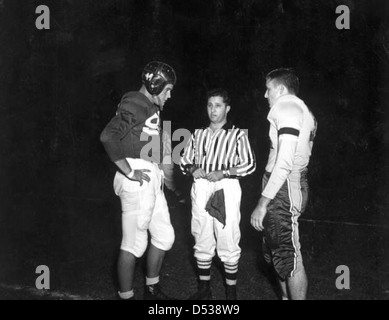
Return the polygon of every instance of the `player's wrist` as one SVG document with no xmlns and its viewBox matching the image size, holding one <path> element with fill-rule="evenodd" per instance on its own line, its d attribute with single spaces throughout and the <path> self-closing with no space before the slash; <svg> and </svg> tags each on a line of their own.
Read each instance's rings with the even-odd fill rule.
<svg viewBox="0 0 389 320">
<path fill-rule="evenodd" d="M 271 201 L 271 199 L 267 197 L 262 195 L 258 203 L 259 206 L 262 207 L 266 208 Z"/>
<path fill-rule="evenodd" d="M 136 170 L 131 170 L 130 173 L 127 174 L 126 177 L 131 180 L 134 178 L 134 171 Z"/>
<path fill-rule="evenodd" d="M 229 170 L 224 170 L 222 171 L 223 175 L 223 178 L 229 178 L 230 177 L 230 173 Z"/>
</svg>

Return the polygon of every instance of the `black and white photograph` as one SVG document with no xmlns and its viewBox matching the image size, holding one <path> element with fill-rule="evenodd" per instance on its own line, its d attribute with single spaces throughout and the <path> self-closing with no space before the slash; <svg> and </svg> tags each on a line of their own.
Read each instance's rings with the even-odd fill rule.
<svg viewBox="0 0 389 320">
<path fill-rule="evenodd" d="M 257 300 L 389 300 L 389 2 L 385 0 L 5 0 L 0 0 L 0 257 L 0 300 L 141 300 L 141 316 L 190 316 L 248 314 Z"/>
</svg>

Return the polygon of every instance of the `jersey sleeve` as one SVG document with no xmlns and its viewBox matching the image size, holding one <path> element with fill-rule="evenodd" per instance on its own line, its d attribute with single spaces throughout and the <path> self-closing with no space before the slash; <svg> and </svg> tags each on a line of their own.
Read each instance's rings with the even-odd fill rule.
<svg viewBox="0 0 389 320">
<path fill-rule="evenodd" d="M 186 175 L 190 175 L 190 170 L 193 166 L 194 164 L 195 150 L 195 133 L 193 133 L 187 143 L 184 149 L 183 155 L 182 155 L 180 163 L 180 168 L 182 172 Z"/>
<path fill-rule="evenodd" d="M 174 164 L 172 161 L 172 146 L 171 137 L 169 133 L 165 130 L 163 130 L 162 133 L 163 155 L 163 159 L 161 164 L 162 170 L 163 170 L 165 179 L 164 178 L 164 183 L 168 189 L 174 191 L 176 188 L 174 178 Z"/>
<path fill-rule="evenodd" d="M 243 177 L 250 174 L 255 171 L 256 167 L 256 162 L 254 153 L 252 151 L 248 136 L 244 130 L 240 130 L 240 134 L 238 135 L 237 146 L 237 153 L 239 160 L 239 165 L 236 166 L 229 169 L 231 178 L 239 177 Z"/>
<path fill-rule="evenodd" d="M 100 135 L 100 139 L 108 155 L 113 162 L 120 160 L 125 158 L 125 152 L 122 145 L 121 140 L 126 136 L 133 125 L 137 122 L 137 118 L 139 115 L 135 107 L 133 107 L 129 104 L 124 101 L 119 106 L 117 113 L 106 126 Z"/>
<path fill-rule="evenodd" d="M 297 104 L 289 104 L 280 105 L 274 120 L 278 136 L 278 145 L 276 162 L 268 182 L 262 193 L 262 195 L 268 198 L 273 199 L 285 182 L 292 169 L 297 146 L 298 140 L 303 123 L 303 112 Z"/>
</svg>

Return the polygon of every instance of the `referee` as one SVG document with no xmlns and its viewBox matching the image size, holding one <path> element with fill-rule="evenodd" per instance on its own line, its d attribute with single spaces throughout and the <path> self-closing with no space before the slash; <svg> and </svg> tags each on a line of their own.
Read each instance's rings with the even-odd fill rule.
<svg viewBox="0 0 389 320">
<path fill-rule="evenodd" d="M 211 276 L 210 272 L 212 261 L 216 250 L 224 265 L 226 285 L 226 299 L 231 300 L 237 300 L 236 288 L 238 267 L 241 251 L 239 244 L 241 235 L 239 226 L 241 215 L 240 211 L 241 195 L 241 189 L 238 179 L 254 172 L 256 167 L 255 158 L 250 145 L 247 132 L 236 127 L 227 121 L 227 116 L 231 108 L 229 95 L 224 89 L 216 89 L 208 92 L 207 97 L 207 110 L 210 123 L 208 127 L 195 130 L 185 148 L 181 161 L 181 168 L 184 174 L 193 176 L 194 180 L 191 191 L 192 213 L 191 230 L 195 240 L 194 253 L 197 263 L 199 278 L 199 287 L 197 292 L 188 299 L 193 300 L 205 300 L 211 298 L 210 282 Z"/>
</svg>

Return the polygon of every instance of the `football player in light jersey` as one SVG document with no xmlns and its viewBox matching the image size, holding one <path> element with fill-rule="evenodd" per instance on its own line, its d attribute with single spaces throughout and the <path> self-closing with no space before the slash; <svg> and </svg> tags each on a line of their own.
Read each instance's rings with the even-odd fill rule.
<svg viewBox="0 0 389 320">
<path fill-rule="evenodd" d="M 297 97 L 299 89 L 299 80 L 293 69 L 282 68 L 271 71 L 266 77 L 266 91 L 265 96 L 268 100 L 270 108 L 268 119 L 270 123 L 269 135 L 271 142 L 271 146 L 268 160 L 263 178 L 262 193 L 258 203 L 251 216 L 251 224 L 257 231 L 263 231 L 263 249 L 265 260 L 273 266 L 278 277 L 282 292 L 282 299 L 301 300 L 306 299 L 308 281 L 301 254 L 299 238 L 298 219 L 305 209 L 308 197 L 307 168 L 310 158 L 317 125 L 314 117 L 303 101 Z"/>
</svg>

